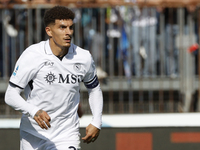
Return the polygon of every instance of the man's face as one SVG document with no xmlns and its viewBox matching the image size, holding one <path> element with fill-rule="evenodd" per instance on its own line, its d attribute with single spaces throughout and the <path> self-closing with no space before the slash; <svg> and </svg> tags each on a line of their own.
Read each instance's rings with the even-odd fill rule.
<svg viewBox="0 0 200 150">
<path fill-rule="evenodd" d="M 74 25 L 72 20 L 70 19 L 66 20 L 62 20 L 56 19 L 55 22 L 55 24 L 52 24 L 47 27 L 46 28 L 47 33 L 53 40 L 56 45 L 60 47 L 70 47 L 73 33 L 73 25 Z"/>
</svg>

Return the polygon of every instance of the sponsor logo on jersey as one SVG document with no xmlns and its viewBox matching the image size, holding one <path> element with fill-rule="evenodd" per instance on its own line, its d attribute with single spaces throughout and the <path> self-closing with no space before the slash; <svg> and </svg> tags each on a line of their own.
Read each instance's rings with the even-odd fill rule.
<svg viewBox="0 0 200 150">
<path fill-rule="evenodd" d="M 50 72 L 50 73 L 47 74 L 46 77 L 44 77 L 47 83 L 52 84 L 55 80 L 56 79 L 57 79 L 55 75 L 54 74 Z"/>
<path fill-rule="evenodd" d="M 58 76 L 58 80 L 56 80 L 57 78 L 55 74 L 51 72 L 47 74 L 44 78 L 47 83 L 49 83 L 49 85 L 54 83 L 55 82 L 69 84 L 76 84 L 78 82 L 80 83 L 82 80 L 82 75 L 68 74 L 64 75 L 60 74 Z"/>
<path fill-rule="evenodd" d="M 75 65 L 74 63 L 74 70 L 78 72 L 81 70 L 81 64 L 80 63 L 76 63 Z"/>
<path fill-rule="evenodd" d="M 74 84 L 78 82 L 80 83 L 82 78 L 82 76 L 81 75 L 69 74 L 68 74 L 64 76 L 61 74 L 59 74 L 59 82 L 57 83 L 66 83 L 71 84 L 69 83 Z"/>
<path fill-rule="evenodd" d="M 54 62 L 48 61 L 43 64 L 46 66 L 53 66 Z"/>
<path fill-rule="evenodd" d="M 17 72 L 19 68 L 19 66 L 17 66 L 13 73 L 13 76 L 16 76 Z"/>
</svg>

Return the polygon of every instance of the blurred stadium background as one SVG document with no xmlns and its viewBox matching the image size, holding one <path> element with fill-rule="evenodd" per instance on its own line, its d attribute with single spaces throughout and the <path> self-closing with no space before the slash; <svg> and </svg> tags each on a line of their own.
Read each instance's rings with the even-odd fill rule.
<svg viewBox="0 0 200 150">
<path fill-rule="evenodd" d="M 123 150 L 177 150 L 200 149 L 200 124 L 198 120 L 200 108 L 200 78 L 199 74 L 200 70 L 199 61 L 200 56 L 199 49 L 200 13 L 199 8 L 200 4 L 200 0 L 0 0 L 0 113 L 0 149 L 5 150 L 18 149 L 19 145 L 18 125 L 21 114 L 5 104 L 4 99 L 4 95 L 8 82 L 16 61 L 25 48 L 32 44 L 48 38 L 45 32 L 42 19 L 45 10 L 55 5 L 64 5 L 70 7 L 76 14 L 74 36 L 73 43 L 89 50 L 93 55 L 97 68 L 97 74 L 100 80 L 104 97 L 103 124 L 103 129 L 101 135 L 96 143 L 89 145 L 82 145 L 83 149 L 91 150 Z M 81 121 L 81 131 L 84 135 L 84 128 L 91 114 L 88 103 L 87 91 L 83 85 L 81 85 L 81 103 L 83 114 Z M 9 144 L 11 139 L 14 145 Z"/>
</svg>

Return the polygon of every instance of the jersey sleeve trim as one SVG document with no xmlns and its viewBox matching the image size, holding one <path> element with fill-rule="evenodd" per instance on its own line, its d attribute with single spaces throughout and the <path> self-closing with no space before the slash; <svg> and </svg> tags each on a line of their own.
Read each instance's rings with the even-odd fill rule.
<svg viewBox="0 0 200 150">
<path fill-rule="evenodd" d="M 10 84 L 15 86 L 21 89 L 25 89 L 21 87 L 10 81 L 9 82 Z"/>
<path fill-rule="evenodd" d="M 92 89 L 98 86 L 99 84 L 98 78 L 96 74 L 93 79 L 88 82 L 84 82 L 84 84 L 87 88 Z"/>
</svg>

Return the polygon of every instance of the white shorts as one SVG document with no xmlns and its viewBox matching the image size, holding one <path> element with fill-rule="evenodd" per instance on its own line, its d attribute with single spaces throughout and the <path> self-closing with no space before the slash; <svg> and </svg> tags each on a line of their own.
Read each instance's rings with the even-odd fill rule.
<svg viewBox="0 0 200 150">
<path fill-rule="evenodd" d="M 62 139 L 58 141 L 53 141 L 42 139 L 26 132 L 24 131 L 20 131 L 20 150 L 80 150 L 80 140 L 78 141 L 67 141 L 64 139 Z"/>
</svg>

